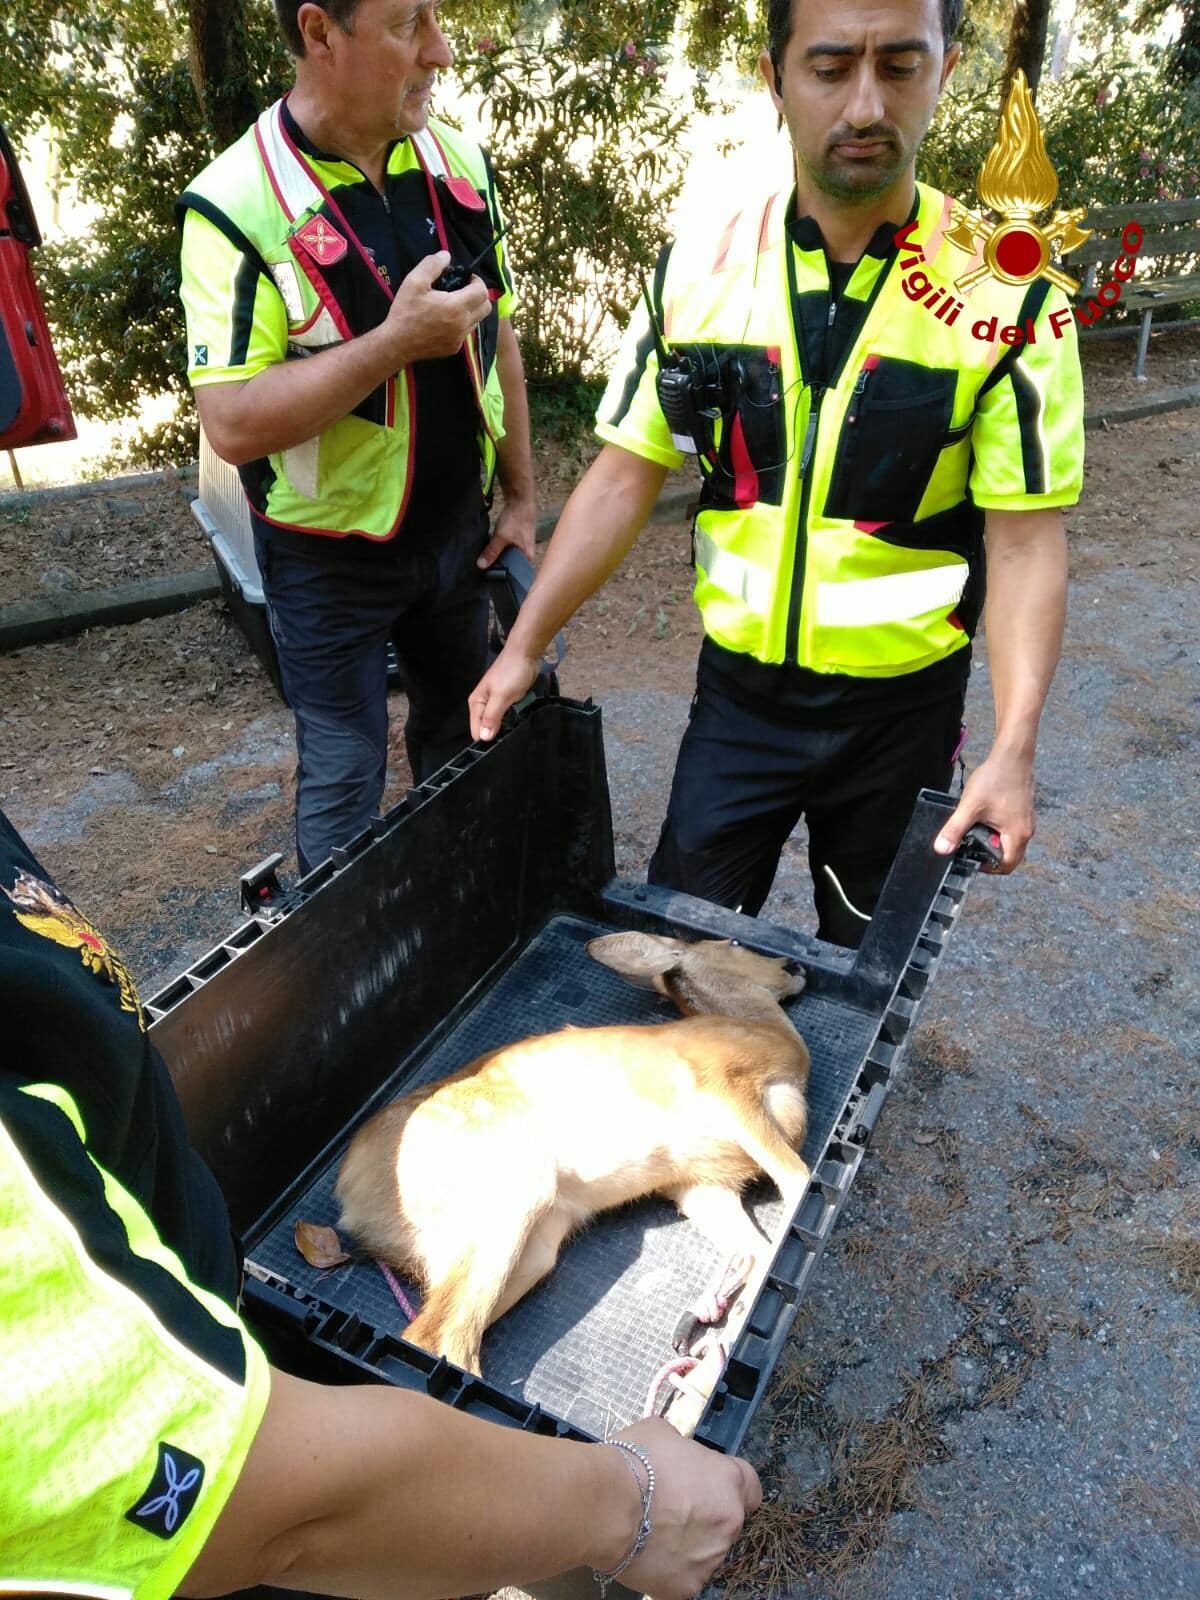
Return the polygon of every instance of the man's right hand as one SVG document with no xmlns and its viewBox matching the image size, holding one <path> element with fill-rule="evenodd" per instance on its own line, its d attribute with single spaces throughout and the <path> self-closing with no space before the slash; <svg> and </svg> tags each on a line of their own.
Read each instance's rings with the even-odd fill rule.
<svg viewBox="0 0 1200 1600">
<path fill-rule="evenodd" d="M 491 741 L 499 730 L 503 716 L 529 689 L 536 679 L 541 665 L 540 657 L 525 655 L 510 639 L 490 668 L 471 693 L 468 700 L 471 736 L 473 740 Z"/>
<path fill-rule="evenodd" d="M 618 1436 L 644 1449 L 655 1470 L 656 1486 L 649 1514 L 653 1530 L 644 1551 L 622 1575 L 621 1581 L 637 1592 L 652 1595 L 657 1600 L 690 1600 L 704 1588 L 742 1531 L 744 1520 L 762 1504 L 762 1488 L 756 1472 L 743 1458 L 723 1456 L 681 1436 L 661 1418 L 639 1422 Z M 636 1520 L 623 1549 L 612 1557 L 604 1570 L 612 1570 L 632 1545 Z M 614 1460 L 612 1466 L 629 1476 L 630 1506 L 633 1486 L 627 1466 Z"/>
<path fill-rule="evenodd" d="M 486 286 L 477 275 L 462 289 L 449 292 L 432 288 L 433 284 L 450 262 L 449 252 L 440 251 L 423 259 L 406 275 L 398 288 L 381 329 L 395 355 L 396 368 L 421 360 L 449 357 L 457 353 L 474 328 L 488 315 L 491 303 Z"/>
</svg>

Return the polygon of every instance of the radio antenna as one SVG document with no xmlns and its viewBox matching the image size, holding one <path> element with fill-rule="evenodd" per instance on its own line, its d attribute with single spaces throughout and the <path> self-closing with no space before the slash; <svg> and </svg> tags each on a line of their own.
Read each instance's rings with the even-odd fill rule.
<svg viewBox="0 0 1200 1600">
<path fill-rule="evenodd" d="M 650 326 L 654 339 L 659 368 L 663 371 L 669 363 L 669 356 L 664 344 L 663 333 L 659 325 L 653 306 L 646 278 L 644 272 L 639 274 L 643 296 L 648 314 Z"/>
</svg>

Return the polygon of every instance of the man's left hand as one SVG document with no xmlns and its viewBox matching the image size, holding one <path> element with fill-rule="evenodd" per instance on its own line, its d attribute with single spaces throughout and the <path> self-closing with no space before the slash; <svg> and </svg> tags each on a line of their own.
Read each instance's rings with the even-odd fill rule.
<svg viewBox="0 0 1200 1600">
<path fill-rule="evenodd" d="M 516 546 L 530 561 L 534 558 L 536 533 L 536 503 L 531 500 L 513 500 L 506 498 L 490 539 L 478 559 L 477 564 L 480 568 L 489 568 L 508 545 Z"/>
<path fill-rule="evenodd" d="M 982 870 L 1002 875 L 1011 873 L 1019 866 L 1035 830 L 1032 763 L 1026 759 L 1004 755 L 994 750 L 966 782 L 958 805 L 943 827 L 933 846 L 939 854 L 952 854 L 969 828 L 979 822 L 988 824 L 1000 837 L 1002 853 L 1000 865 Z"/>
</svg>

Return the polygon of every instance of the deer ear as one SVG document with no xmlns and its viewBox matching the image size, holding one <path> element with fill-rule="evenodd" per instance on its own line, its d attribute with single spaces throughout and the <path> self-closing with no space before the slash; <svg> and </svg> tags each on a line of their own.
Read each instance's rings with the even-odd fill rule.
<svg viewBox="0 0 1200 1600">
<path fill-rule="evenodd" d="M 670 972 L 680 964 L 685 948 L 680 940 L 632 931 L 601 936 L 590 941 L 586 947 L 588 955 L 643 989 L 658 989 L 655 980 Z"/>
</svg>

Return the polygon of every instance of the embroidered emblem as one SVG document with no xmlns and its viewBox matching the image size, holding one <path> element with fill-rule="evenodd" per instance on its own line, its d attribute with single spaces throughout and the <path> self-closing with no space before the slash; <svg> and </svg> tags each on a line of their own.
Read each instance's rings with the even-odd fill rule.
<svg viewBox="0 0 1200 1600">
<path fill-rule="evenodd" d="M 202 343 L 198 343 L 194 345 L 194 365 L 199 366 L 206 366 L 208 363 L 208 348 L 206 344 Z"/>
<path fill-rule="evenodd" d="M 158 1460 L 153 1478 L 138 1503 L 125 1514 L 125 1519 L 164 1540 L 171 1538 L 190 1514 L 200 1493 L 205 1471 L 203 1462 L 180 1448 L 160 1442 Z"/>
<path fill-rule="evenodd" d="M 311 257 L 323 266 L 334 264 L 344 256 L 348 248 L 347 240 L 322 217 L 317 215 L 295 232 L 294 237 L 305 249 Z"/>
<path fill-rule="evenodd" d="M 79 950 L 82 963 L 87 970 L 118 988 L 120 1008 L 134 1015 L 142 1032 L 147 1029 L 139 997 L 132 978 L 121 959 L 109 946 L 103 937 L 61 892 L 21 869 L 17 871 L 13 888 L 2 890 L 13 905 L 17 920 L 28 929 L 60 945 Z"/>
</svg>

